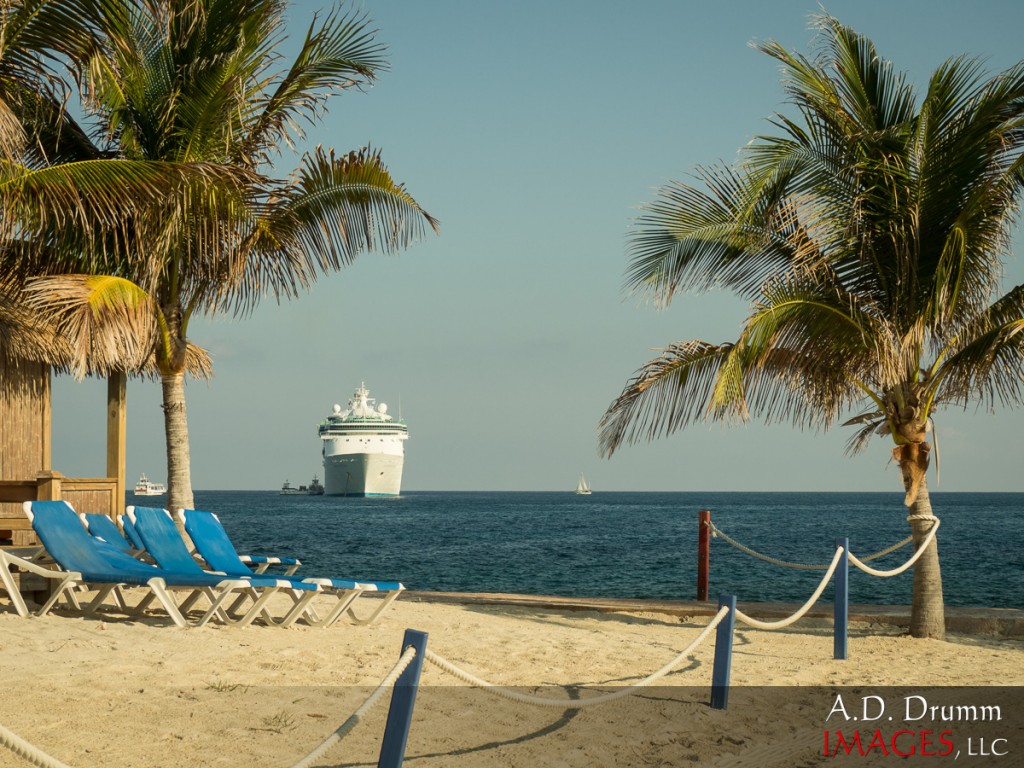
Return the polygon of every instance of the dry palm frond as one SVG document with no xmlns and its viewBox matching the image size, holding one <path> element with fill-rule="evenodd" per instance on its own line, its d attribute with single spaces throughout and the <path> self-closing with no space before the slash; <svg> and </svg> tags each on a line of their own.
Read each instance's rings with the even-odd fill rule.
<svg viewBox="0 0 1024 768">
<path fill-rule="evenodd" d="M 154 305 L 147 293 L 125 279 L 108 276 L 65 275 L 31 280 L 26 287 L 27 303 L 35 312 L 46 317 L 72 347 L 71 370 L 79 378 L 91 371 L 119 370 L 141 372 L 151 354 L 157 339 Z"/>
<path fill-rule="evenodd" d="M 9 278 L 0 280 L 0 353 L 6 360 L 27 360 L 46 363 L 59 368 L 67 368 L 72 356 L 70 344 L 57 330 L 53 324 L 45 322 L 26 302 L 20 284 Z"/>
</svg>

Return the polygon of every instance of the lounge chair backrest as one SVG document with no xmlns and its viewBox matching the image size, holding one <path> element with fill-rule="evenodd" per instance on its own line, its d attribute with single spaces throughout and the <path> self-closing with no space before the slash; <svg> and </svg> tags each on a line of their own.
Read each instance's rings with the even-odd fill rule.
<svg viewBox="0 0 1024 768">
<path fill-rule="evenodd" d="M 119 519 L 121 526 L 126 538 L 131 544 L 133 548 L 140 551 L 146 548 L 134 525 L 129 516 L 120 514 Z"/>
<path fill-rule="evenodd" d="M 128 507 L 128 517 L 132 522 L 147 551 L 162 568 L 185 574 L 190 573 L 203 574 L 203 570 L 190 554 L 169 513 L 161 508 L 139 507 Z"/>
<path fill-rule="evenodd" d="M 214 513 L 196 510 L 181 510 L 178 516 L 183 517 L 186 531 L 192 539 L 199 553 L 211 569 L 227 573 L 242 574 L 251 572 L 240 558 L 220 520 Z"/>
<path fill-rule="evenodd" d="M 78 516 L 66 501 L 33 501 L 24 503 L 24 508 L 41 542 L 51 557 L 65 570 L 78 572 L 91 577 L 95 580 L 106 580 L 124 583 L 143 583 L 154 575 L 154 568 L 136 560 L 114 546 L 89 534 Z"/>
<path fill-rule="evenodd" d="M 125 537 L 114 521 L 106 515 L 98 513 L 83 513 L 81 516 L 87 527 L 90 534 L 107 542 L 125 552 L 130 552 L 133 548 L 132 544 Z"/>
</svg>

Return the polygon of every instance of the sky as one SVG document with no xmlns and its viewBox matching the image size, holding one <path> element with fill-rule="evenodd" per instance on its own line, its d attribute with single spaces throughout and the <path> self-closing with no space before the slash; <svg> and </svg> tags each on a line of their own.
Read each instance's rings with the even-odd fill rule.
<svg viewBox="0 0 1024 768">
<path fill-rule="evenodd" d="M 347 92 L 331 100 L 328 113 L 297 149 L 379 147 L 391 172 L 442 227 L 398 255 L 365 254 L 342 272 L 325 276 L 301 299 L 281 304 L 266 299 L 248 318 L 219 317 L 194 321 L 190 338 L 213 354 L 215 377 L 187 385 L 193 485 L 195 489 L 276 489 L 323 476 L 317 427 L 335 402 L 344 405 L 361 382 L 409 424 L 403 490 L 572 490 L 581 471 L 599 491 L 898 491 L 903 486 L 881 437 L 855 458 L 844 454 L 849 430 L 801 431 L 789 425 L 694 426 L 657 441 L 624 447 L 608 460 L 597 456 L 597 426 L 603 413 L 637 369 L 670 342 L 699 338 L 718 343 L 735 339 L 747 308 L 731 294 L 683 295 L 662 311 L 624 293 L 627 235 L 642 206 L 669 180 L 686 179 L 699 164 L 730 163 L 776 111 L 788 111 L 775 62 L 751 47 L 753 41 L 773 39 L 798 52 L 811 51 L 810 16 L 821 8 L 809 0 L 646 1 L 566 0 L 364 0 L 362 6 L 388 48 L 389 70 L 366 92 Z M 824 4 L 825 10 L 873 40 L 881 54 L 920 85 L 947 58 L 964 53 L 982 58 L 992 74 L 1023 59 L 1024 3 L 992 0 L 848 0 Z M 940 477 L 929 476 L 933 491 L 1023 491 L 1024 409 L 990 413 L 972 408 L 938 414 Z M 54 467 L 68 476 L 102 476 L 105 471 L 105 382 L 58 377 L 53 388 Z M 159 383 L 131 380 L 128 389 L 128 479 L 166 479 Z M 307 1 L 292 4 L 289 29 L 297 39 L 324 3 Z M 1017 233 L 1005 288 L 1024 282 L 1024 238 Z M 288 153 L 277 164 L 283 174 L 298 164 Z"/>
</svg>

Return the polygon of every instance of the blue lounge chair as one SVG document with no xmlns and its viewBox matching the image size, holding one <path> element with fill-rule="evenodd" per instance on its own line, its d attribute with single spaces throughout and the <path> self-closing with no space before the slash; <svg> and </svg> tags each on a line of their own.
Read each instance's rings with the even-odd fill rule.
<svg viewBox="0 0 1024 768">
<path fill-rule="evenodd" d="M 288 577 L 271 577 L 265 574 L 255 574 L 246 567 L 244 573 L 224 573 L 220 571 L 204 570 L 188 550 L 167 510 L 154 507 L 128 507 L 125 514 L 121 516 L 122 523 L 132 529 L 145 547 L 145 551 L 162 567 L 195 575 L 214 573 L 220 578 L 241 579 L 255 583 L 272 582 L 282 588 L 293 586 L 304 588 L 312 587 L 317 594 L 324 591 L 317 585 L 307 584 Z M 319 617 L 305 594 L 297 593 L 292 595 L 295 605 L 286 618 L 286 626 L 293 624 L 300 617 L 305 616 L 307 622 L 315 626 L 319 624 Z M 248 599 L 244 594 L 225 608 L 228 614 L 233 616 Z M 348 597 L 349 601 L 354 600 L 358 595 L 357 591 Z M 267 622 L 273 621 L 269 615 L 263 615 Z M 338 590 L 331 590 L 332 595 L 338 595 Z"/>
<path fill-rule="evenodd" d="M 135 528 L 131 520 L 124 515 L 119 515 L 118 519 L 120 523 L 126 539 L 136 551 L 145 551 L 145 546 L 141 538 Z"/>
<path fill-rule="evenodd" d="M 214 513 L 197 510 L 179 510 L 177 516 L 195 545 L 197 552 L 206 562 L 212 570 L 232 575 L 242 574 L 245 570 L 245 563 L 238 555 L 227 533 L 219 519 Z M 368 617 L 359 618 L 350 607 L 345 610 L 355 624 L 368 624 L 375 620 L 405 588 L 400 582 L 370 581 L 359 579 L 354 582 L 365 593 L 379 593 L 383 596 L 378 606 Z M 303 583 L 315 583 L 326 589 L 354 583 L 349 580 L 325 578 L 305 578 Z"/>
<path fill-rule="evenodd" d="M 90 534 L 103 540 L 136 558 L 141 550 L 133 545 L 125 536 L 123 532 L 109 516 L 97 513 L 81 513 L 80 517 Z"/>
<path fill-rule="evenodd" d="M 267 573 L 269 566 L 279 566 L 284 568 L 284 576 L 293 576 L 301 565 L 301 561 L 294 558 L 270 556 L 244 555 L 238 555 L 239 559 L 250 568 L 244 575 L 261 575 Z M 120 515 L 119 519 L 126 539 L 136 552 L 145 552 L 145 546 L 132 521 L 127 515 Z"/>
<path fill-rule="evenodd" d="M 177 530 L 169 513 L 163 509 L 143 507 L 128 507 L 127 513 L 150 553 L 160 565 L 177 569 L 194 569 L 198 572 L 204 572 L 193 559 Z M 350 580 L 326 579 L 304 581 L 294 577 L 280 577 L 289 583 L 317 586 L 322 593 L 333 597 L 337 600 L 323 619 L 311 606 L 306 612 L 305 619 L 311 626 L 328 626 L 334 623 L 364 590 L 362 585 Z M 267 578 L 263 576 L 252 576 L 252 572 L 243 564 L 239 563 L 237 571 L 230 574 L 214 568 L 209 572 L 223 573 L 227 576 L 237 578 Z"/>
<path fill-rule="evenodd" d="M 192 625 L 200 627 L 213 618 L 229 623 L 247 625 L 260 616 L 266 617 L 266 603 L 272 595 L 281 590 L 308 592 L 303 597 L 306 604 L 315 597 L 318 589 L 315 585 L 301 585 L 260 577 L 243 579 L 200 573 L 182 573 L 140 562 L 108 542 L 89 534 L 70 505 L 62 501 L 37 501 L 24 503 L 25 512 L 44 547 L 62 571 L 49 570 L 7 553 L 0 553 L 4 572 L 12 565 L 59 582 L 51 597 L 36 613 L 44 616 L 63 595 L 74 607 L 80 607 L 74 590 L 81 585 L 97 588 L 97 595 L 85 610 L 91 613 L 119 586 L 132 585 L 148 587 L 150 591 L 137 609 L 142 609 L 157 600 L 177 626 L 190 626 L 184 614 L 197 597 L 204 596 L 210 601 L 210 608 Z M 246 595 L 254 603 L 247 613 L 236 619 L 228 615 L 223 606 L 227 600 L 240 594 Z M 5 577 L 4 584 L 21 616 L 29 615 L 24 603 Z M 190 595 L 180 609 L 171 597 L 170 590 L 186 590 Z M 294 611 L 285 618 L 294 621 L 298 614 L 292 617 Z"/>
<path fill-rule="evenodd" d="M 80 513 L 79 517 L 91 535 L 100 539 L 116 547 L 136 559 L 152 562 L 145 552 L 133 546 L 124 535 L 113 519 L 106 515 L 98 513 Z M 119 608 L 127 612 L 131 612 L 120 587 L 116 587 L 111 593 Z"/>
</svg>

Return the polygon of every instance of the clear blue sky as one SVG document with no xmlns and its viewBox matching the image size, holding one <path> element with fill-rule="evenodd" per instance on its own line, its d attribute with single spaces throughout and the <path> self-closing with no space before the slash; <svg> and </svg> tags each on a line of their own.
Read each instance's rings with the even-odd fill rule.
<svg viewBox="0 0 1024 768">
<path fill-rule="evenodd" d="M 335 403 L 344 403 L 361 381 L 410 424 L 404 483 L 405 490 L 570 490 L 582 470 L 597 490 L 898 490 L 901 484 L 881 438 L 856 459 L 844 456 L 846 429 L 802 433 L 789 426 L 696 427 L 653 443 L 624 448 L 608 461 L 596 457 L 596 423 L 632 373 L 666 343 L 691 338 L 734 340 L 746 309 L 728 294 L 681 298 L 661 313 L 624 296 L 625 237 L 639 206 L 668 179 L 681 178 L 697 165 L 732 160 L 741 146 L 767 128 L 766 117 L 786 108 L 774 61 L 750 48 L 750 41 L 773 38 L 794 50 L 809 51 L 808 18 L 819 6 L 806 0 L 607 2 L 603 0 L 366 0 L 364 6 L 389 49 L 390 69 L 368 93 L 348 93 L 332 100 L 327 121 L 310 133 L 306 146 L 380 147 L 394 176 L 442 223 L 441 232 L 395 257 L 367 254 L 344 272 L 328 276 L 300 300 L 282 305 L 267 300 L 249 319 L 194 322 L 191 338 L 214 353 L 215 379 L 188 385 L 193 481 L 196 489 L 270 489 L 322 475 L 317 425 Z M 826 4 L 826 10 L 873 39 L 883 55 L 921 83 L 948 56 L 963 53 L 984 57 L 992 73 L 1023 59 L 1024 4 L 1010 0 L 872 2 L 847 0 Z M 1020 467 L 1024 412 L 971 412 L 940 414 L 941 490 L 1024 490 Z M 54 387 L 54 467 L 71 476 L 103 475 L 105 384 L 63 377 Z M 129 382 L 128 479 L 166 477 L 158 383 Z M 1024 238 L 1017 236 L 1006 285 L 1024 282 Z M 321 2 L 295 3 L 292 26 L 298 36 Z"/>
</svg>

